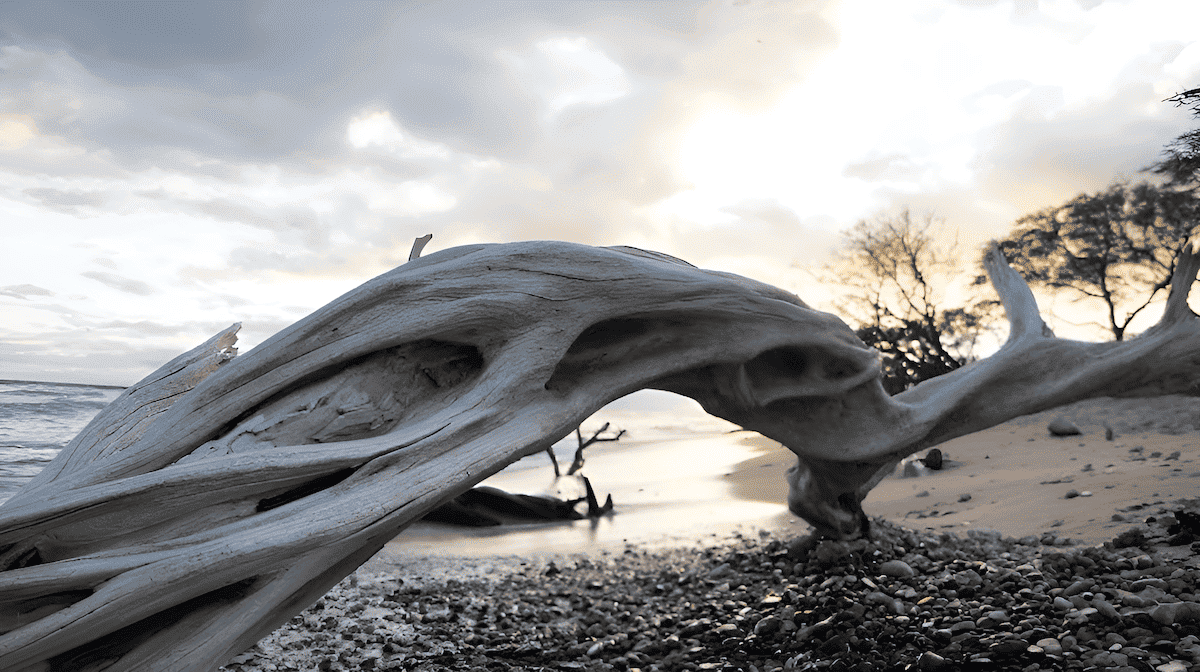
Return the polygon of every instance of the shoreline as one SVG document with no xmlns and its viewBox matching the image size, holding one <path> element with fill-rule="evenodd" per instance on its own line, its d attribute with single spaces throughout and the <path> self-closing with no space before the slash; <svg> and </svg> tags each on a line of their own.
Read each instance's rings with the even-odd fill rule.
<svg viewBox="0 0 1200 672">
<path fill-rule="evenodd" d="M 1200 398 L 1175 396 L 1153 400 L 1101 398 L 1017 419 L 943 444 L 950 468 L 905 479 L 900 468 L 880 483 L 863 503 L 867 514 L 920 532 L 964 534 L 971 530 L 993 530 L 1013 539 L 1052 539 L 1059 545 L 1097 545 L 1136 525 L 1147 509 L 1200 493 Z M 705 432 L 656 431 L 652 437 L 599 445 L 589 453 L 586 470 L 601 498 L 614 486 L 617 514 L 599 520 L 531 524 L 498 528 L 456 528 L 417 522 L 364 565 L 382 570 L 440 556 L 451 566 L 459 560 L 510 557 L 518 567 L 522 559 L 618 551 L 630 543 L 649 550 L 710 543 L 759 531 L 796 537 L 812 532 L 810 527 L 787 510 L 784 471 L 796 458 L 778 443 L 754 433 L 726 431 L 718 425 Z M 496 484 L 512 492 L 536 492 L 551 480 L 548 459 L 545 468 L 532 467 Z M 638 492 L 651 479 L 628 478 L 645 463 L 644 473 L 666 472 L 682 455 L 708 466 L 689 465 L 658 492 Z M 1082 434 L 1065 437 L 1052 436 L 1046 426 L 1060 416 L 1076 423 Z M 1106 436 L 1106 425 L 1113 430 L 1111 441 Z M 703 497 L 724 498 L 705 503 Z M 1081 496 L 1067 498 L 1072 489 Z"/>
<path fill-rule="evenodd" d="M 487 671 L 677 672 L 699 670 L 778 672 L 826 669 L 836 661 L 869 669 L 996 669 L 1051 670 L 1115 669 L 1131 663 L 1162 672 L 1185 672 L 1200 663 L 1200 541 L 1181 545 L 1168 528 L 1191 513 L 1200 522 L 1200 500 L 1175 509 L 1164 507 L 1120 544 L 1068 549 L 975 531 L 963 536 L 912 531 L 875 518 L 872 539 L 846 543 L 781 537 L 767 531 L 694 546 L 649 551 L 632 544 L 621 551 L 534 558 L 454 559 L 455 567 L 436 557 L 387 573 L 355 572 L 314 605 L 224 667 L 228 672 L 324 670 Z"/>
<path fill-rule="evenodd" d="M 1095 400 L 1019 419 L 942 445 L 952 468 L 911 478 L 888 476 L 863 505 L 873 521 L 871 540 L 817 543 L 806 525 L 749 526 L 649 542 L 596 544 L 583 552 L 490 553 L 491 544 L 476 544 L 469 553 L 448 553 L 396 539 L 392 553 L 379 553 L 317 603 L 224 668 L 232 672 L 299 670 L 511 671 L 672 672 L 703 670 L 777 672 L 824 669 L 839 660 L 880 669 L 962 669 L 1081 670 L 1119 668 L 1185 672 L 1200 663 L 1200 541 L 1180 541 L 1171 528 L 1189 511 L 1200 521 L 1200 502 L 1170 495 L 1196 495 L 1200 399 L 1185 397 L 1158 400 L 1149 414 L 1144 400 Z M 762 436 L 723 437 L 752 451 L 716 477 L 740 501 L 768 502 L 787 493 L 782 474 L 792 453 Z M 1082 434 L 1066 437 L 1050 436 L 1046 425 L 1061 414 L 1077 424 Z M 1071 488 L 1095 487 L 1091 496 L 1064 497 Z M 631 443 L 619 449 L 632 456 L 651 447 Z M 595 464 L 623 462 L 597 450 Z M 951 514 L 924 517 L 953 500 Z"/>
</svg>

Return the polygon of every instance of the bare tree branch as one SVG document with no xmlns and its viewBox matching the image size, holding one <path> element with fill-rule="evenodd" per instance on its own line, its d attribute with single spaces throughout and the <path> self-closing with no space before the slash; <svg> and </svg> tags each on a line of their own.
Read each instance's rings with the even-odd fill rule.
<svg viewBox="0 0 1200 672">
<path fill-rule="evenodd" d="M 1186 391 L 1200 378 L 1200 322 L 1185 302 L 1200 262 L 1191 245 L 1179 255 L 1164 317 L 1151 330 L 1123 342 L 1085 343 L 1050 336 L 1030 290 L 994 249 L 987 269 L 1013 324 L 1010 338 L 997 353 L 890 397 L 881 387 L 879 359 L 844 323 L 775 288 L 633 248 L 595 248 L 561 242 L 461 246 L 436 253 L 371 280 L 239 357 L 232 357 L 235 325 L 131 387 L 71 442 L 46 470 L 0 508 L 0 669 L 75 669 L 211 671 L 305 608 L 420 516 L 522 457 L 542 452 L 612 400 L 640 389 L 661 389 L 695 398 L 706 411 L 785 444 L 798 456 L 789 477 L 789 507 L 823 533 L 848 539 L 869 532 L 861 504 L 869 490 L 905 456 L 1021 415 L 1096 396 L 1148 396 Z M 592 491 L 588 508 L 605 510 Z"/>
</svg>

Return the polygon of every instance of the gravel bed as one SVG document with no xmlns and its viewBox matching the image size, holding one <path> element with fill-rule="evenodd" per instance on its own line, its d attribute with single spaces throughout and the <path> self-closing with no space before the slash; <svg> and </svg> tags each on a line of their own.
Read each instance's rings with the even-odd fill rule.
<svg viewBox="0 0 1200 672">
<path fill-rule="evenodd" d="M 870 539 L 847 543 L 807 538 L 737 538 L 717 546 L 649 552 L 632 547 L 604 556 L 530 560 L 523 569 L 504 574 L 409 580 L 383 575 L 350 576 L 316 604 L 222 669 L 243 672 L 270 670 L 577 670 L 582 671 L 773 670 L 1101 670 L 1177 672 L 1200 668 L 1200 500 L 1130 507 L 1125 516 L 1147 521 L 1099 547 L 1076 547 L 1052 535 L 1015 540 L 981 530 L 962 536 L 919 533 L 876 519 Z"/>
</svg>

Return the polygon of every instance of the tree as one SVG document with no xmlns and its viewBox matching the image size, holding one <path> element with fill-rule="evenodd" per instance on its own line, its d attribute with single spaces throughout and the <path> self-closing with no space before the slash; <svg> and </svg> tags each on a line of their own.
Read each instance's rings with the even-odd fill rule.
<svg viewBox="0 0 1200 672">
<path fill-rule="evenodd" d="M 1194 191 L 1178 191 L 1144 182 L 1132 186 L 1119 182 L 1096 194 L 1082 194 L 1063 204 L 1020 218 L 1008 238 L 998 244 L 1012 266 L 1020 271 L 1031 285 L 1072 291 L 1078 299 L 1098 299 L 1106 308 L 1107 327 L 1117 341 L 1123 340 L 1130 323 L 1170 284 L 1175 258 L 1191 236 L 1200 208 Z"/>
<path fill-rule="evenodd" d="M 1011 323 L 1010 338 L 990 357 L 889 397 L 879 383 L 879 360 L 839 318 L 813 309 L 791 293 L 732 274 L 705 271 L 669 256 L 625 247 L 605 248 L 539 241 L 451 248 L 407 263 L 364 284 L 240 356 L 235 351 L 237 324 L 170 362 L 114 399 L 57 457 L 0 508 L 0 670 L 158 670 L 210 672 L 313 603 L 421 515 L 518 459 L 544 450 L 613 400 L 647 387 L 692 397 L 708 412 L 787 445 L 798 458 L 788 472 L 788 507 L 826 535 L 854 540 L 870 532 L 862 500 L 907 455 L 1021 416 L 1100 396 L 1156 396 L 1181 392 L 1200 376 L 1200 322 L 1186 300 L 1200 267 L 1200 253 L 1183 251 L 1160 323 L 1127 342 L 1086 343 L 1055 338 L 1046 329 L 1031 291 L 994 247 L 984 264 Z"/>
<path fill-rule="evenodd" d="M 1149 167 L 1149 171 L 1169 177 L 1168 186 L 1176 187 L 1195 186 L 1200 182 L 1200 129 L 1194 129 L 1178 137 L 1163 149 L 1163 158 Z M 1181 106 L 1190 105 L 1194 116 L 1200 117 L 1200 87 L 1174 95 L 1166 100 Z"/>
<path fill-rule="evenodd" d="M 921 223 L 915 223 L 906 208 L 896 217 L 880 217 L 873 221 L 861 221 L 845 235 L 846 245 L 834 263 L 827 267 L 842 286 L 850 288 L 846 310 L 859 317 L 860 326 L 855 332 L 867 345 L 877 348 L 883 355 L 883 385 L 890 394 L 896 394 L 920 382 L 959 368 L 967 361 L 995 302 L 978 302 L 969 308 L 946 309 L 942 307 L 942 292 L 937 285 L 958 269 L 955 253 L 956 243 L 938 242 L 938 221 L 928 214 Z"/>
</svg>

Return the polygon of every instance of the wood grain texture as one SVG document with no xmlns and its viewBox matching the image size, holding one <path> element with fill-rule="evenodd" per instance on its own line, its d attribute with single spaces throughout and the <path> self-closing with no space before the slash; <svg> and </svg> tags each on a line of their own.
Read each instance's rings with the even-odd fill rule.
<svg viewBox="0 0 1200 672">
<path fill-rule="evenodd" d="M 825 534 L 849 537 L 867 532 L 861 499 L 900 459 L 925 447 L 1026 414 L 1089 397 L 1168 394 L 1188 390 L 1200 375 L 1200 337 L 1185 298 L 1200 263 L 1190 247 L 1181 258 L 1163 322 L 1140 337 L 1121 343 L 1082 343 L 1052 338 L 1025 283 L 993 251 L 987 266 L 1015 328 L 998 354 L 889 398 L 879 383 L 878 353 L 862 344 L 843 322 L 778 289 L 735 275 L 706 271 L 657 252 L 543 241 L 459 247 L 417 258 L 353 290 L 241 356 L 234 356 L 236 324 L 124 392 L 0 512 L 0 670 L 212 670 L 308 606 L 422 514 L 526 455 L 541 452 L 606 404 L 638 389 L 663 389 L 695 398 L 711 413 L 780 441 L 798 455 L 788 505 Z"/>
</svg>

